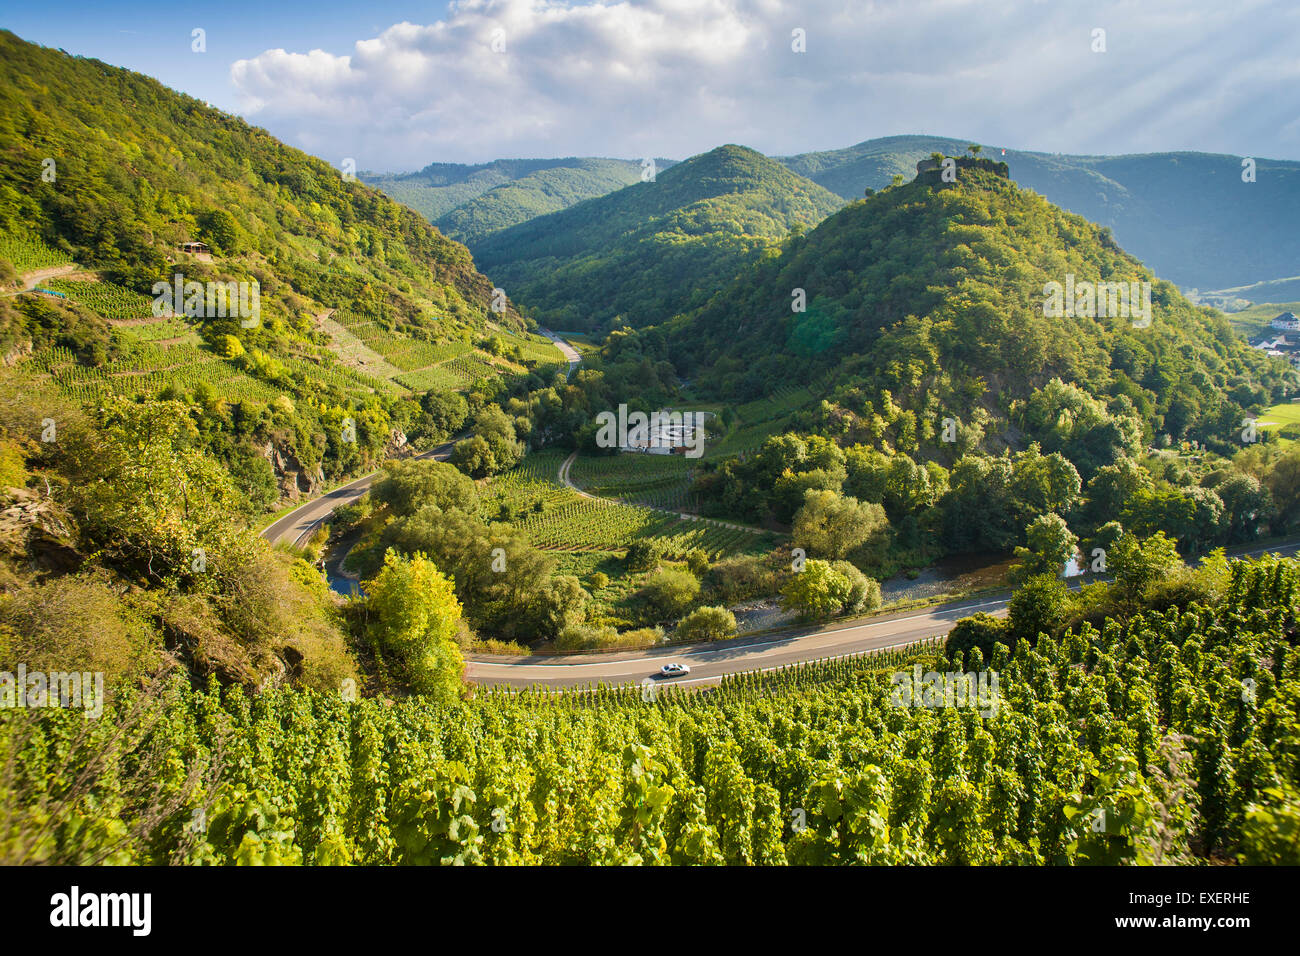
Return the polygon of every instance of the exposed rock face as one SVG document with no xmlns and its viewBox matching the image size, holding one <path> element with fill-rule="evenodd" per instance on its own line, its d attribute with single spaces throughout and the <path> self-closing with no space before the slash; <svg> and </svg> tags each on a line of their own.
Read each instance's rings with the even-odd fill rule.
<svg viewBox="0 0 1300 956">
<path fill-rule="evenodd" d="M 403 457 L 412 451 L 407 445 L 407 437 L 401 429 L 395 427 L 391 429 L 389 440 L 385 447 L 384 458 L 394 458 Z"/>
<path fill-rule="evenodd" d="M 318 493 L 324 482 L 324 475 L 319 464 L 309 468 L 305 467 L 293 453 L 280 447 L 275 441 L 267 441 L 261 453 L 271 464 L 277 479 L 282 497 L 292 500 L 302 497 L 312 497 Z"/>
</svg>

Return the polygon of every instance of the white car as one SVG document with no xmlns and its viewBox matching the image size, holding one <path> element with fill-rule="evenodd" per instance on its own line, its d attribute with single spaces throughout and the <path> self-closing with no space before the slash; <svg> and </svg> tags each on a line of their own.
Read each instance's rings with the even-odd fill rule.
<svg viewBox="0 0 1300 956">
<path fill-rule="evenodd" d="M 690 666 L 679 663 L 670 663 L 662 666 L 659 674 L 663 677 L 675 677 L 685 675 L 690 673 Z"/>
</svg>

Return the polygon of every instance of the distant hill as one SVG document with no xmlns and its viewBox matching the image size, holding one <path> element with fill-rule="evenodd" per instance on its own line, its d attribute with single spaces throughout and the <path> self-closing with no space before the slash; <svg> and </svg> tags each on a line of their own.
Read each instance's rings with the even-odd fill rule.
<svg viewBox="0 0 1300 956">
<path fill-rule="evenodd" d="M 1192 152 L 1173 152 L 1116 156 L 1074 156 L 1022 151 L 985 144 L 982 154 L 1009 163 L 1011 179 L 1042 194 L 1053 203 L 1112 230 L 1117 240 L 1161 276 L 1186 288 L 1224 289 L 1296 276 L 1300 254 L 1300 162 L 1256 158 L 1256 182 L 1242 183 L 1242 157 Z M 970 141 L 928 136 L 895 136 L 871 140 L 843 149 L 780 158 L 785 165 L 846 199 L 861 198 L 866 188 L 883 189 L 897 172 L 911 180 L 915 162 L 937 151 L 953 155 L 962 153 Z M 1255 301 L 1284 301 L 1295 296 L 1295 285 L 1282 288 L 1257 287 Z"/>
<path fill-rule="evenodd" d="M 1135 417 L 1157 434 L 1230 443 L 1245 407 L 1281 393 L 1294 374 L 1246 346 L 1215 311 L 1198 308 L 1118 246 L 1107 232 L 1006 179 L 1003 166 L 983 160 L 960 160 L 958 182 L 944 184 L 934 172 L 852 203 L 774 255 L 763 258 L 701 308 L 653 330 L 681 375 L 689 377 L 702 398 L 746 401 L 812 383 L 830 400 L 812 413 L 820 425 L 913 450 L 919 444 L 943 453 L 933 431 L 943 417 L 980 425 L 988 449 L 1023 444 L 1023 403 L 1055 377 L 1080 387 L 1120 419 Z M 1086 281 L 1152 282 L 1150 325 L 1139 328 L 1130 317 L 1044 316 L 1046 282 Z M 801 312 L 793 307 L 798 289 L 807 303 Z"/>
<path fill-rule="evenodd" d="M 433 164 L 413 173 L 393 175 L 362 174 L 362 179 L 424 215 L 450 237 L 471 244 L 499 230 L 548 213 L 559 211 L 586 199 L 599 197 L 640 180 L 642 173 L 641 161 L 598 158 L 500 160 L 480 165 Z M 655 160 L 660 171 L 674 164 L 672 160 Z"/>
<path fill-rule="evenodd" d="M 490 235 L 473 246 L 477 263 L 516 301 L 527 305 L 540 321 L 558 328 L 591 329 L 616 318 L 636 326 L 656 322 L 703 303 L 755 257 L 778 246 L 792 229 L 813 226 L 844 203 L 837 196 L 754 150 L 728 144 L 659 172 L 654 182 L 642 182 Z"/>
<path fill-rule="evenodd" d="M 1300 241 L 1300 162 L 1256 158 L 1256 183 L 1242 183 L 1242 157 L 1188 151 L 1116 156 L 1057 155 L 984 144 L 982 155 L 1009 163 L 1011 178 L 1059 205 L 1113 231 L 1117 240 L 1161 276 L 1188 290 L 1198 290 L 1208 304 L 1230 303 L 1239 297 L 1259 302 L 1283 302 L 1296 297 Z M 477 243 L 498 230 L 612 191 L 639 180 L 638 162 L 586 158 L 553 160 L 502 160 L 478 166 L 435 164 L 415 173 L 365 179 L 426 216 L 449 236 L 465 242 L 478 255 Z M 912 180 L 916 162 L 936 152 L 960 156 L 970 141 L 940 136 L 900 135 L 869 140 L 846 148 L 776 158 L 781 164 L 847 201 L 889 185 L 895 175 Z"/>
</svg>

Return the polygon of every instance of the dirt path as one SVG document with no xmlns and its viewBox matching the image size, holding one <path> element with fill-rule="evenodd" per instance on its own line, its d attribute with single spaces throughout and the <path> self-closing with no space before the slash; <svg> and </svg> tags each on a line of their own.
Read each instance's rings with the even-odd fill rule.
<svg viewBox="0 0 1300 956">
<path fill-rule="evenodd" d="M 80 271 L 80 267 L 74 263 L 32 271 L 21 275 L 25 291 L 34 288 L 41 282 L 53 278 L 68 275 Z"/>
</svg>

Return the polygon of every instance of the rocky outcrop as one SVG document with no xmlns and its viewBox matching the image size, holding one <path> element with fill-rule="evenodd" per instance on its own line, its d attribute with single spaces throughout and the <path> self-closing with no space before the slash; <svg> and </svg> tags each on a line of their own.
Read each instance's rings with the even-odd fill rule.
<svg viewBox="0 0 1300 956">
<path fill-rule="evenodd" d="M 268 440 L 262 450 L 262 455 L 271 463 L 283 499 L 296 500 L 300 497 L 310 498 L 319 494 L 324 484 L 324 476 L 320 464 L 308 468 L 290 451 L 273 440 Z"/>
</svg>

